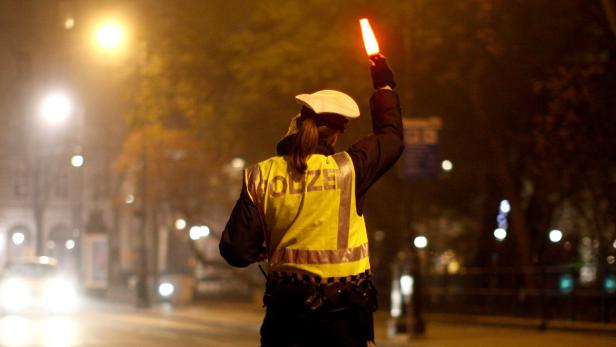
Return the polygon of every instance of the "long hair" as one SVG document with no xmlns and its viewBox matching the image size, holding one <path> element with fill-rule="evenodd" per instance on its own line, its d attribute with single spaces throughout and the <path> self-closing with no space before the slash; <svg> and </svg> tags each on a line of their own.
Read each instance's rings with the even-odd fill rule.
<svg viewBox="0 0 616 347">
<path fill-rule="evenodd" d="M 319 139 L 329 139 L 333 136 L 343 131 L 346 121 L 343 117 L 336 115 L 328 115 L 329 121 L 325 121 L 323 117 L 319 117 L 311 110 L 304 107 L 297 121 L 297 125 L 298 131 L 292 148 L 291 159 L 291 167 L 296 173 L 303 174 L 307 171 L 307 162 L 308 156 L 316 152 L 319 143 Z"/>
</svg>

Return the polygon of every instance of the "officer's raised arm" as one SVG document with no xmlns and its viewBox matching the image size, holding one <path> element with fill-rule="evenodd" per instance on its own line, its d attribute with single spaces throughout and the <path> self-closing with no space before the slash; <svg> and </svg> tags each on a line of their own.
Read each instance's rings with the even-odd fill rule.
<svg viewBox="0 0 616 347">
<path fill-rule="evenodd" d="M 394 90 L 396 86 L 393 73 L 389 67 L 386 58 L 381 54 L 370 57 L 372 81 L 375 91 L 370 100 L 373 134 L 363 138 L 350 147 L 347 151 L 353 161 L 357 175 L 356 186 L 359 210 L 363 204 L 363 197 L 372 184 L 376 182 L 385 172 L 393 166 L 403 151 L 403 131 L 400 106 L 398 95 Z"/>
</svg>

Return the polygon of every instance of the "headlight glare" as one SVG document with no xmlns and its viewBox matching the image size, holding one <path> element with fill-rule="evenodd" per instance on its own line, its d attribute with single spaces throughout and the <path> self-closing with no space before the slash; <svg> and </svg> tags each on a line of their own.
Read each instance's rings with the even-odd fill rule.
<svg viewBox="0 0 616 347">
<path fill-rule="evenodd" d="M 77 300 L 77 291 L 71 282 L 63 279 L 52 279 L 47 282 L 43 292 L 43 303 L 47 309 L 55 311 L 68 311 L 75 308 Z"/>
<path fill-rule="evenodd" d="M 18 278 L 10 278 L 3 282 L 0 291 L 0 302 L 2 307 L 10 311 L 18 311 L 24 309 L 30 305 L 32 300 L 31 293 L 31 289 L 26 282 Z"/>
</svg>

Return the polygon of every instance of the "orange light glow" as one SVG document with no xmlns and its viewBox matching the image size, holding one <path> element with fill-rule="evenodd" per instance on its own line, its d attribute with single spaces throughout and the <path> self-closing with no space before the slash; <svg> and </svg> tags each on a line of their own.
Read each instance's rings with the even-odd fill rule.
<svg viewBox="0 0 616 347">
<path fill-rule="evenodd" d="M 379 48 L 378 43 L 369 22 L 367 18 L 362 18 L 364 19 L 360 19 L 360 24 L 365 48 L 368 56 L 373 56 L 379 54 Z"/>
</svg>

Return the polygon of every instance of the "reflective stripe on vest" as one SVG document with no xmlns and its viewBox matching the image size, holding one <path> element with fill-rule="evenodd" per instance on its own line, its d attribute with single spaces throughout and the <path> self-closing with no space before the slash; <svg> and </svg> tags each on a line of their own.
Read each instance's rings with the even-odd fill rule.
<svg viewBox="0 0 616 347">
<path fill-rule="evenodd" d="M 340 202 L 338 222 L 338 249 L 346 249 L 348 245 L 350 211 L 352 195 L 353 173 L 353 168 L 351 160 L 347 155 L 339 154 L 333 156 L 333 157 L 337 164 L 340 172 L 340 178 L 339 182 L 340 190 Z"/>
<path fill-rule="evenodd" d="M 332 264 L 356 261 L 368 256 L 368 244 L 365 243 L 357 247 L 347 249 L 329 250 L 311 250 L 293 249 L 285 248 L 275 251 L 270 260 L 270 262 L 275 263 L 281 262 L 299 264 Z"/>
<path fill-rule="evenodd" d="M 290 174 L 286 157 L 273 157 L 247 169 L 245 173 L 245 182 L 249 196 L 258 208 L 263 225 L 266 230 L 266 242 L 268 248 L 270 271 L 293 271 L 312 274 L 323 277 L 340 277 L 358 274 L 369 269 L 367 236 L 363 217 L 356 215 L 354 169 L 349 155 L 343 152 L 331 156 L 313 155 L 308 158 L 308 171 L 302 176 Z"/>
</svg>

